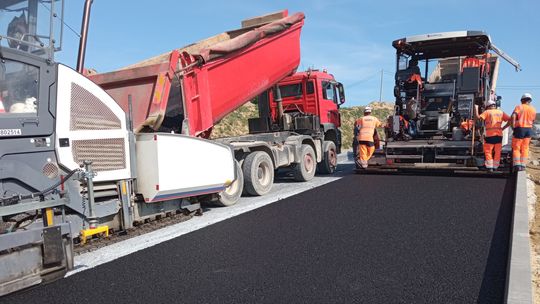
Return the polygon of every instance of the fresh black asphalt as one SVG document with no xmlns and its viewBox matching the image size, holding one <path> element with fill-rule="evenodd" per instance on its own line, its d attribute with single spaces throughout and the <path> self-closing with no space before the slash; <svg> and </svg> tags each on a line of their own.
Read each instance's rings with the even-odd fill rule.
<svg viewBox="0 0 540 304">
<path fill-rule="evenodd" d="M 504 294 L 513 193 L 512 180 L 470 177 L 423 176 L 349 175 L 340 180 L 233 218 L 55 282 L 0 299 L 5 303 L 276 303 L 502 303 Z"/>
</svg>

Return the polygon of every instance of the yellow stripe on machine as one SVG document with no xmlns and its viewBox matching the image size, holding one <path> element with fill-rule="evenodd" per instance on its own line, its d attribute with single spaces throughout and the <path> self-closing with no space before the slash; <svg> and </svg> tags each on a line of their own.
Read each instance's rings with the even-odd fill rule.
<svg viewBox="0 0 540 304">
<path fill-rule="evenodd" d="M 45 212 L 46 218 L 46 226 L 52 226 L 53 224 L 53 220 L 54 214 L 52 208 L 46 208 Z"/>
</svg>

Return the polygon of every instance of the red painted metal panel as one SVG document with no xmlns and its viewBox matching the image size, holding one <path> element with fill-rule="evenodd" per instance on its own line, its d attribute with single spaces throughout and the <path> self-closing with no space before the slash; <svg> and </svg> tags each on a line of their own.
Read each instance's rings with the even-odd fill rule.
<svg viewBox="0 0 540 304">
<path fill-rule="evenodd" d="M 183 82 L 185 101 L 185 110 L 186 116 L 189 120 L 189 134 L 205 137 L 214 124 L 246 102 L 278 83 L 281 79 L 295 72 L 300 62 L 300 34 L 303 21 L 294 25 L 287 30 L 260 40 L 249 47 L 225 56 L 198 67 L 194 67 L 193 71 L 185 74 Z"/>
<path fill-rule="evenodd" d="M 178 52 L 172 51 L 168 62 L 154 65 L 87 76 L 94 82 L 102 87 L 122 108 L 127 114 L 128 110 L 128 96 L 132 95 L 133 123 L 135 130 L 139 130 L 144 126 L 157 130 L 163 119 L 167 105 L 172 80 L 178 64 L 179 56 Z"/>
<path fill-rule="evenodd" d="M 176 51 L 172 51 L 168 62 L 89 76 L 89 78 L 107 91 L 126 112 L 128 108 L 128 95 L 132 96 L 134 128 L 139 131 L 144 125 L 158 131 L 165 114 L 169 102 L 184 103 L 180 105 L 191 136 L 209 137 L 213 126 L 224 117 L 248 101 L 276 84 L 282 79 L 296 71 L 300 61 L 300 35 L 304 17 L 302 12 L 276 21 L 234 38 L 201 51 L 201 54 L 180 54 Z M 183 100 L 168 100 L 173 78 L 179 76 L 183 94 Z"/>
</svg>

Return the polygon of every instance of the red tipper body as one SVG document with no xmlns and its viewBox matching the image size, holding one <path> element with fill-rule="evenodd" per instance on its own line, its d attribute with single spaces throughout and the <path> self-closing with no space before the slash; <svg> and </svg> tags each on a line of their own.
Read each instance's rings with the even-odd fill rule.
<svg viewBox="0 0 540 304">
<path fill-rule="evenodd" d="M 253 27 L 227 32 L 207 39 L 196 44 L 155 57 L 121 70 L 102 74 L 90 75 L 89 78 L 106 90 L 127 113 L 128 111 L 128 99 L 132 100 L 133 123 L 135 131 L 147 129 L 155 131 L 174 131 L 201 137 L 208 138 L 214 125 L 227 115 L 294 72 L 300 63 L 300 35 L 304 20 L 303 13 L 297 13 L 258 27 Z"/>
<path fill-rule="evenodd" d="M 282 97 L 282 103 L 285 114 L 289 111 L 298 111 L 302 113 L 315 115 L 319 117 L 321 124 L 329 123 L 334 124 L 337 129 L 341 126 L 341 122 L 338 103 L 338 93 L 328 84 L 336 83 L 334 76 L 323 71 L 314 70 L 306 72 L 299 72 L 280 81 L 279 85 Z M 275 121 L 278 115 L 277 104 L 274 97 L 274 90 L 269 91 L 272 119 Z"/>
</svg>

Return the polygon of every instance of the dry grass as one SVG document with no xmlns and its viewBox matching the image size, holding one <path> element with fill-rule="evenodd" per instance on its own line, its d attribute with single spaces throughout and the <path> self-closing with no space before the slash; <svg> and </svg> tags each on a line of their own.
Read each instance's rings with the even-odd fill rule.
<svg viewBox="0 0 540 304">
<path fill-rule="evenodd" d="M 257 106 L 251 103 L 247 103 L 227 116 L 218 124 L 213 128 L 212 137 L 215 138 L 248 134 L 248 128 L 247 119 L 258 117 L 258 111 Z M 353 129 L 354 121 L 363 115 L 364 106 L 355 106 L 351 107 L 343 107 L 340 109 L 342 124 L 341 128 L 343 149 L 348 149 L 352 147 Z M 393 113 L 393 104 L 382 102 L 373 102 L 369 104 L 373 109 L 373 115 L 377 117 L 383 122 L 385 121 L 387 117 Z M 384 135 L 380 131 L 379 135 Z"/>
<path fill-rule="evenodd" d="M 531 255 L 533 278 L 532 276 L 534 299 L 534 303 L 540 303 L 540 205 L 538 202 L 540 199 L 540 166 L 529 163 L 527 168 L 527 172 L 530 180 L 534 181 L 537 200 L 534 209 L 534 217 L 530 224 Z M 531 144 L 530 151 L 530 162 L 537 161 L 540 159 L 540 147 Z"/>
</svg>

